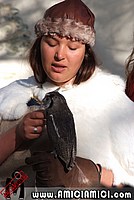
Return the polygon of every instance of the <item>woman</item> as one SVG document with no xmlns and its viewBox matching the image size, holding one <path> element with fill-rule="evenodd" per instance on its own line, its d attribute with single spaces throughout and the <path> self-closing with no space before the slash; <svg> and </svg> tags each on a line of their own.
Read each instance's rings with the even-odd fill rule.
<svg viewBox="0 0 134 200">
<path fill-rule="evenodd" d="M 128 61 L 126 67 L 127 80 L 126 85 L 126 89 L 125 91 L 128 97 L 133 101 L 134 101 L 134 47 L 128 59 Z"/>
<path fill-rule="evenodd" d="M 73 113 L 76 127 L 77 137 L 77 155 L 76 162 L 80 168 L 85 167 L 83 170 L 89 183 L 92 172 L 89 166 L 93 163 L 87 159 L 93 160 L 93 162 L 102 164 L 103 168 L 101 172 L 101 184 L 108 186 L 123 184 L 128 184 L 133 185 L 133 181 L 132 174 L 128 172 L 131 167 L 131 157 L 134 151 L 130 144 L 133 137 L 133 104 L 126 96 L 124 92 L 125 85 L 123 80 L 119 77 L 102 71 L 97 65 L 97 62 L 92 48 L 95 42 L 95 31 L 94 26 L 95 16 L 87 6 L 80 0 L 66 0 L 49 8 L 45 13 L 43 19 L 39 20 L 35 26 L 35 32 L 37 37 L 30 51 L 29 61 L 34 73 L 35 80 L 32 78 L 17 81 L 0 90 L 0 109 L 1 119 L 8 120 L 21 119 L 17 126 L 7 130 L 4 137 L 10 147 L 8 152 L 3 144 L 2 148 L 4 152 L 0 162 L 5 160 L 15 149 L 15 142 L 17 141 L 17 146 L 24 149 L 23 145 L 25 144 L 28 151 L 23 152 L 23 157 L 26 158 L 33 153 L 32 157 L 26 160 L 28 164 L 33 166 L 42 184 L 49 186 L 64 185 L 68 187 L 74 178 L 73 174 L 76 174 L 76 185 L 71 185 L 77 187 L 79 176 L 79 171 L 76 167 L 68 173 L 65 173 L 59 160 L 55 159 L 49 154 L 46 155 L 46 149 L 49 150 L 49 140 L 47 140 L 47 135 L 44 128 L 45 118 L 43 111 L 39 110 L 29 113 L 28 105 L 31 98 L 35 98 L 40 103 L 47 92 L 58 90 L 64 96 L 70 109 Z M 53 175 L 53 183 L 45 182 L 48 177 L 41 171 L 46 167 L 50 174 L 56 169 L 55 176 Z M 21 165 L 27 166 L 24 158 Z M 11 141 L 7 140 L 9 135 L 13 137 Z M 58 174 L 60 179 L 55 183 L 57 177 L 54 177 Z M 95 168 L 101 166 L 97 164 L 93 171 L 96 174 Z M 70 183 L 63 183 L 67 179 Z M 18 141 L 15 139 L 17 134 Z M 90 163 L 88 168 L 87 162 Z M 130 138 L 128 141 L 128 134 Z M 91 174 L 87 174 L 91 171 Z M 97 175 L 95 175 L 98 181 Z"/>
</svg>

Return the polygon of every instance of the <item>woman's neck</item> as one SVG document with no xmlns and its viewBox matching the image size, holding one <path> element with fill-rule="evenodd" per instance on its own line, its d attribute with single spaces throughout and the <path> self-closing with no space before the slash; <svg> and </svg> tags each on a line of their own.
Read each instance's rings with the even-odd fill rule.
<svg viewBox="0 0 134 200">
<path fill-rule="evenodd" d="M 67 85 L 73 85 L 75 77 L 74 77 L 69 80 L 65 82 L 59 83 L 61 82 L 55 82 L 48 78 L 47 81 L 48 82 L 49 82 L 54 85 L 59 87 L 63 87 Z"/>
</svg>

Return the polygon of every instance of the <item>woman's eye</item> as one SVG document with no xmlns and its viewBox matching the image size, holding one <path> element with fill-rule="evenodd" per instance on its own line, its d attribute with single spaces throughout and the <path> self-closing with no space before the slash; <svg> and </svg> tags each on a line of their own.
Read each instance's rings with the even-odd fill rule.
<svg viewBox="0 0 134 200">
<path fill-rule="evenodd" d="M 57 41 L 54 41 L 56 40 L 46 38 L 45 42 L 49 45 L 47 46 L 54 47 L 57 45 Z"/>
<path fill-rule="evenodd" d="M 69 49 L 73 51 L 78 49 L 75 47 L 69 47 Z"/>
<path fill-rule="evenodd" d="M 51 47 L 55 47 L 56 45 L 57 44 L 53 43 L 48 42 L 48 45 Z"/>
</svg>

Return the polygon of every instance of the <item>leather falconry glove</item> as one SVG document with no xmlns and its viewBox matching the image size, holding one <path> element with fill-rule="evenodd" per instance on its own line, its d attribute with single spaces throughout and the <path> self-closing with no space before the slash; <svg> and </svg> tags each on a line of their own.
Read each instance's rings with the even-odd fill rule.
<svg viewBox="0 0 134 200">
<path fill-rule="evenodd" d="M 54 156 L 54 154 L 47 152 L 41 151 L 43 152 L 36 152 L 31 156 L 32 157 L 26 158 L 26 163 L 33 166 L 33 170 L 37 171 L 36 172 L 36 186 L 39 187 L 56 187 L 77 188 L 84 188 L 99 187 L 100 185 L 99 181 L 100 181 L 99 173 L 95 164 L 90 160 L 84 159 L 85 158 L 76 157 L 75 163 L 73 168 L 70 171 L 66 170 L 64 162 L 59 158 Z"/>
</svg>

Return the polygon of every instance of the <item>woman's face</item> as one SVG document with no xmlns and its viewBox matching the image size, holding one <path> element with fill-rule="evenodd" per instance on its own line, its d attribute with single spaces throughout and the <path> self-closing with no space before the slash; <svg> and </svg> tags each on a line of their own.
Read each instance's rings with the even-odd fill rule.
<svg viewBox="0 0 134 200">
<path fill-rule="evenodd" d="M 72 41 L 64 37 L 54 36 L 53 37 L 49 36 L 43 36 L 41 42 L 41 55 L 42 63 L 44 70 L 48 77 L 54 84 L 58 85 L 62 85 L 70 80 L 75 77 L 81 65 L 84 58 L 85 52 L 85 44 L 76 41 Z"/>
</svg>

